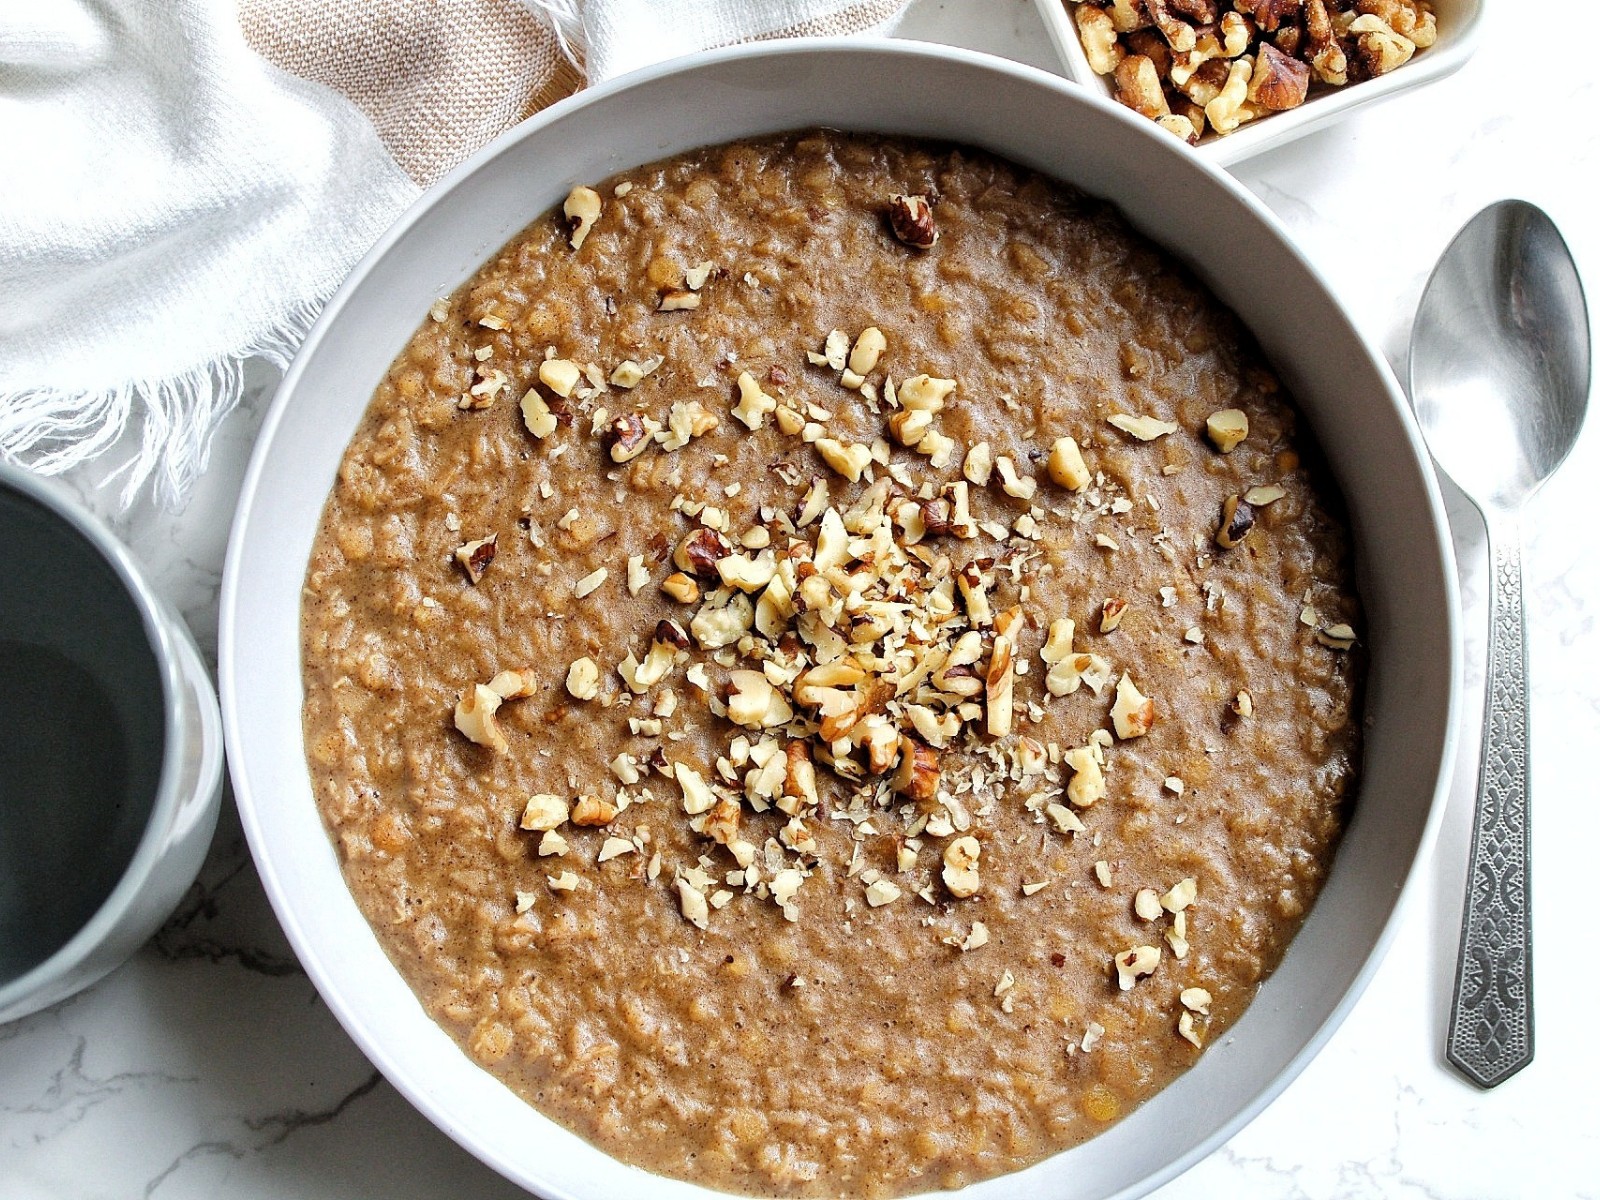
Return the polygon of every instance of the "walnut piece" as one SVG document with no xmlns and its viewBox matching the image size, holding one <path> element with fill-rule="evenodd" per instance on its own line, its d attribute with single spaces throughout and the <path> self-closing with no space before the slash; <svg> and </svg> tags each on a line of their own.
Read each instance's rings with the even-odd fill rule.
<svg viewBox="0 0 1600 1200">
<path fill-rule="evenodd" d="M 978 868 L 981 846 L 977 839 L 969 835 L 957 838 L 946 847 L 943 857 L 944 863 L 942 878 L 951 895 L 960 898 L 970 898 L 980 890 L 981 884 Z"/>
<path fill-rule="evenodd" d="M 1047 473 L 1054 483 L 1071 491 L 1080 491 L 1093 480 L 1077 443 L 1072 437 L 1063 436 L 1055 440 L 1046 464 Z"/>
<path fill-rule="evenodd" d="M 500 754 L 509 752 L 509 744 L 497 724 L 495 715 L 503 701 L 501 696 L 486 686 L 479 684 L 473 686 L 454 707 L 454 720 L 456 728 L 473 743 L 487 747 Z"/>
<path fill-rule="evenodd" d="M 882 354 L 887 349 L 887 341 L 884 334 L 877 327 L 869 326 L 861 332 L 849 356 L 848 369 L 860 376 L 866 376 L 875 368 Z"/>
<path fill-rule="evenodd" d="M 1148 734 L 1153 727 L 1155 720 L 1154 702 L 1140 692 L 1130 675 L 1125 672 L 1118 681 L 1112 715 L 1115 732 L 1120 739 L 1127 740 Z"/>
<path fill-rule="evenodd" d="M 497 550 L 497 534 L 491 534 L 486 538 L 466 543 L 456 549 L 454 556 L 467 575 L 470 582 L 475 585 L 481 580 L 485 572 L 493 561 Z"/>
<path fill-rule="evenodd" d="M 1214 539 L 1219 546 L 1226 549 L 1234 548 L 1247 536 L 1254 524 L 1254 511 L 1251 505 L 1238 496 L 1230 495 L 1224 502 L 1219 523 Z"/>
<path fill-rule="evenodd" d="M 1297 107 L 1305 101 L 1310 81 L 1310 69 L 1308 65 L 1285 54 L 1269 42 L 1263 42 L 1257 52 L 1254 69 L 1247 91 L 1247 97 L 1251 102 L 1268 111 L 1283 111 Z"/>
<path fill-rule="evenodd" d="M 931 204 L 926 196 L 894 194 L 890 196 L 888 208 L 889 221 L 895 237 L 904 244 L 914 249 L 925 250 L 931 249 L 937 243 L 938 235 Z"/>
<path fill-rule="evenodd" d="M 1208 438 L 1221 453 L 1229 453 L 1248 436 L 1249 428 L 1248 416 L 1242 410 L 1231 408 L 1217 411 L 1211 414 L 1206 420 L 1206 433 Z"/>
<path fill-rule="evenodd" d="M 579 250 L 602 212 L 602 199 L 595 190 L 586 186 L 577 186 L 568 194 L 563 206 L 563 212 L 568 224 L 570 246 L 575 250 Z"/>
<path fill-rule="evenodd" d="M 1160 962 L 1161 954 L 1159 947 L 1148 945 L 1137 945 L 1117 955 L 1114 960 L 1120 990 L 1125 991 L 1131 990 L 1138 978 L 1152 974 Z"/>
<path fill-rule="evenodd" d="M 519 824 L 522 829 L 534 831 L 553 831 L 569 819 L 569 807 L 567 801 L 555 795 L 542 793 L 532 795 L 527 802 Z"/>
<path fill-rule="evenodd" d="M 569 398 L 582 377 L 582 372 L 577 363 L 567 359 L 552 358 L 542 361 L 538 371 L 539 381 L 561 398 Z"/>
</svg>

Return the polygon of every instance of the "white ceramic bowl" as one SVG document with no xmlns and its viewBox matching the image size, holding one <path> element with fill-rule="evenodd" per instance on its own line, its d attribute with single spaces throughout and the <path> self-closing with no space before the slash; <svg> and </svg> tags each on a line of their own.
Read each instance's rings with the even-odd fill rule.
<svg viewBox="0 0 1600 1200">
<path fill-rule="evenodd" d="M 1218 166 L 1237 163 L 1254 154 L 1282 144 L 1374 101 L 1446 76 L 1461 68 L 1476 48 L 1486 0 L 1433 0 L 1438 27 L 1437 42 L 1396 70 L 1382 76 L 1342 88 L 1315 91 L 1301 106 L 1247 123 L 1226 137 L 1208 133 L 1192 152 Z M 1111 79 L 1094 73 L 1085 54 L 1068 0 L 1035 0 L 1068 78 L 1109 99 L 1113 94 Z"/>
<path fill-rule="evenodd" d="M 1300 401 L 1351 504 L 1373 664 L 1367 702 L 1370 720 L 1360 801 L 1324 893 L 1281 967 L 1235 1030 L 1174 1085 L 1090 1144 L 961 1193 L 970 1200 L 1026 1195 L 1081 1198 L 1136 1194 L 1183 1169 L 1240 1127 L 1305 1064 L 1346 1012 L 1375 968 L 1403 888 L 1433 826 L 1451 756 L 1456 648 L 1454 578 L 1440 501 L 1417 433 L 1393 377 L 1267 211 L 1237 185 L 1157 127 L 1052 75 L 982 55 L 906 42 L 775 42 L 725 50 L 638 73 L 562 103 L 502 137 L 431 190 L 374 248 L 326 309 L 279 392 L 256 447 L 233 530 L 221 599 L 221 685 L 236 796 L 263 881 L 295 949 L 335 1015 L 388 1078 L 443 1130 L 508 1177 L 549 1197 L 704 1197 L 705 1190 L 627 1168 L 537 1114 L 467 1058 L 428 1017 L 384 955 L 348 893 L 310 793 L 301 740 L 300 591 L 315 531 L 343 449 L 378 381 L 437 296 L 450 292 L 524 225 L 580 183 L 695 146 L 810 124 L 920 135 L 980 145 L 1115 201 L 1135 224 L 1177 251 L 1252 328 Z"/>
</svg>

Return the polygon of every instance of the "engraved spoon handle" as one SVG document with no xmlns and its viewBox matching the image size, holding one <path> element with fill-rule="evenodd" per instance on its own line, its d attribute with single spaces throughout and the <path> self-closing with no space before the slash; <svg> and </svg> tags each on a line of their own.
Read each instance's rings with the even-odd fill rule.
<svg viewBox="0 0 1600 1200">
<path fill-rule="evenodd" d="M 1528 835 L 1528 697 L 1520 534 L 1517 519 L 1486 514 L 1491 566 L 1485 719 L 1458 966 L 1447 1043 L 1448 1059 L 1482 1088 L 1494 1087 L 1524 1067 L 1533 1057 L 1532 991 Z"/>
</svg>

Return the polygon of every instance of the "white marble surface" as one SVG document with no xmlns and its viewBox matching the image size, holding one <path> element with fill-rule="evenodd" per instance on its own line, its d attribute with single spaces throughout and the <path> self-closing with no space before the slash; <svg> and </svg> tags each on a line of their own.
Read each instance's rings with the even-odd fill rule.
<svg viewBox="0 0 1600 1200">
<path fill-rule="evenodd" d="M 1600 526 L 1589 507 L 1600 468 L 1600 423 L 1591 422 L 1570 464 L 1527 512 L 1527 589 L 1533 665 L 1534 880 L 1538 1054 L 1531 1067 L 1493 1092 L 1482 1093 L 1451 1072 L 1441 1055 L 1454 961 L 1477 744 L 1477 720 L 1464 732 L 1460 765 L 1436 850 L 1421 868 L 1391 951 L 1371 986 L 1329 1045 L 1262 1115 L 1216 1153 L 1155 1194 L 1164 1200 L 1380 1197 L 1476 1200 L 1492 1197 L 1600 1197 L 1600 1043 L 1590 895 L 1600 828 L 1591 748 L 1600 715 L 1600 658 L 1593 628 L 1600 607 Z M 132 962 L 77 999 L 0 1029 L 0 1200 L 264 1198 L 276 1200 L 488 1200 L 522 1195 L 413 1112 L 345 1037 L 294 960 L 264 898 L 230 804 L 203 875 L 172 920 Z M 1491 0 L 1486 42 L 1464 72 L 1243 166 L 1235 172 L 1280 218 L 1402 373 L 1411 315 L 1428 269 L 1455 229 L 1488 201 L 1515 194 L 1542 204 L 1556 217 L 1589 280 L 1600 279 L 1600 227 L 1592 221 L 1600 104 L 1582 33 L 1593 20 L 1590 0 L 1547 0 L 1536 8 L 1556 41 L 1545 49 L 1524 27 L 1534 6 Z M 276 387 L 274 373 L 253 369 L 248 400 L 224 430 L 199 493 L 180 516 L 137 507 L 114 522 L 207 648 L 214 647 L 218 583 L 229 518 L 252 438 Z M 1050 66 L 1050 48 L 1030 0 L 917 0 L 904 32 Z M 1446 484 L 1464 592 L 1469 711 L 1481 704 L 1483 535 L 1473 510 Z M 73 481 L 99 511 L 112 515 L 115 497 L 89 471 Z"/>
</svg>

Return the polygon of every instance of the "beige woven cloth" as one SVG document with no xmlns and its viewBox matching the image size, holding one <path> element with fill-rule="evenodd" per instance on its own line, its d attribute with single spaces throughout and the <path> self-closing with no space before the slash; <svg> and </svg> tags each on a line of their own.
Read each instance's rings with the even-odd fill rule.
<svg viewBox="0 0 1600 1200">
<path fill-rule="evenodd" d="M 496 135 L 581 87 L 681 53 L 745 41 L 801 36 L 839 36 L 886 29 L 903 8 L 906 0 L 782 0 L 778 4 L 756 0 L 636 0 L 629 2 L 568 3 L 512 0 L 239 0 L 239 19 L 246 41 L 262 57 L 287 72 L 340 93 L 366 114 L 398 164 L 424 187 Z"/>
<path fill-rule="evenodd" d="M 239 21 L 247 44 L 265 59 L 289 73 L 342 94 L 367 116 L 396 162 L 418 183 L 426 186 L 477 148 L 536 111 L 574 92 L 583 80 L 576 66 L 564 55 L 551 22 L 515 0 L 239 0 Z"/>
<path fill-rule="evenodd" d="M 212 436 L 241 397 L 241 362 L 255 355 L 285 366 L 325 301 L 373 241 L 426 187 L 496 135 L 583 85 L 694 50 L 771 37 L 887 31 L 906 0 L 54 0 L 0 5 L 0 162 L 50 162 L 50 171 L 11 171 L 0 190 L 0 457 L 54 474 L 111 452 L 103 477 L 119 480 L 127 504 L 152 480 L 158 501 L 179 506 L 206 465 Z"/>
</svg>

